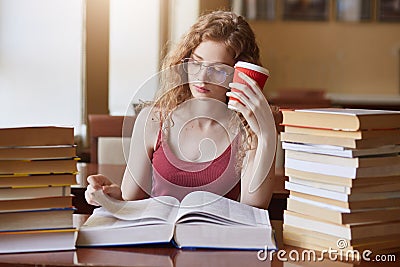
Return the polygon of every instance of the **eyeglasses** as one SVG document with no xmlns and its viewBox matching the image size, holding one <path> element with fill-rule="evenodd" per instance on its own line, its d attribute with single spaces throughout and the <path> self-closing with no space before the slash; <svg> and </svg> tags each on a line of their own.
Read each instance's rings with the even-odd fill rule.
<svg viewBox="0 0 400 267">
<path fill-rule="evenodd" d="M 184 58 L 182 61 L 184 70 L 187 74 L 191 75 L 195 75 L 199 74 L 202 69 L 206 69 L 207 79 L 206 81 L 213 83 L 220 84 L 224 83 L 230 76 L 229 83 L 232 79 L 231 75 L 232 76 L 234 71 L 233 67 L 220 63 L 215 63 L 202 61 L 198 61 L 192 58 Z"/>
</svg>

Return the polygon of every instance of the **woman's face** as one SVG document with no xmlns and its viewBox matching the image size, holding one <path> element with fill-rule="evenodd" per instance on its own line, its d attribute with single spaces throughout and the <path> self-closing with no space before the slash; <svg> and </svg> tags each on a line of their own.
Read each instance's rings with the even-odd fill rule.
<svg viewBox="0 0 400 267">
<path fill-rule="evenodd" d="M 231 82 L 233 77 L 233 68 L 235 61 L 232 54 L 228 50 L 224 44 L 220 42 L 210 41 L 203 41 L 193 52 L 191 56 L 190 63 L 188 63 L 187 68 L 189 69 L 188 73 L 189 87 L 194 98 L 207 97 L 226 102 L 226 93 L 229 82 Z M 225 80 L 222 83 L 221 80 Z"/>
</svg>

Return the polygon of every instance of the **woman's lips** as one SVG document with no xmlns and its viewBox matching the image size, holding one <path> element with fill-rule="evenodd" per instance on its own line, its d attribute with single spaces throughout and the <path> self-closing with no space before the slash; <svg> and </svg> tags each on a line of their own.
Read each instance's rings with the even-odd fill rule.
<svg viewBox="0 0 400 267">
<path fill-rule="evenodd" d="M 211 91 L 207 89 L 206 88 L 201 86 L 195 86 L 197 85 L 194 86 L 199 93 L 207 93 Z"/>
</svg>

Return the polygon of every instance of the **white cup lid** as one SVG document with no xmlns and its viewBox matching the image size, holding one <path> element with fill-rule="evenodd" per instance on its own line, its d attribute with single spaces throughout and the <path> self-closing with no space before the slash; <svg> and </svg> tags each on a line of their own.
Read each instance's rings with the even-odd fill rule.
<svg viewBox="0 0 400 267">
<path fill-rule="evenodd" d="M 265 68 L 255 64 L 247 62 L 242 61 L 238 61 L 235 65 L 234 67 L 240 67 L 253 70 L 264 74 L 269 76 L 269 70 Z"/>
</svg>

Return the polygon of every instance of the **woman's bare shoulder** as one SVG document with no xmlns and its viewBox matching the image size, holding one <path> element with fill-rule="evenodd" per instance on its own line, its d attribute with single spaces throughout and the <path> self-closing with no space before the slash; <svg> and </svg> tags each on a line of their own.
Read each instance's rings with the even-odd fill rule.
<svg viewBox="0 0 400 267">
<path fill-rule="evenodd" d="M 160 122 L 159 113 L 157 109 L 152 106 L 144 106 L 138 114 L 135 123 L 134 129 L 136 132 L 140 131 L 139 135 L 143 136 L 147 140 L 149 140 L 149 144 L 152 145 L 156 139 L 158 135 L 160 128 L 161 123 Z"/>
</svg>

